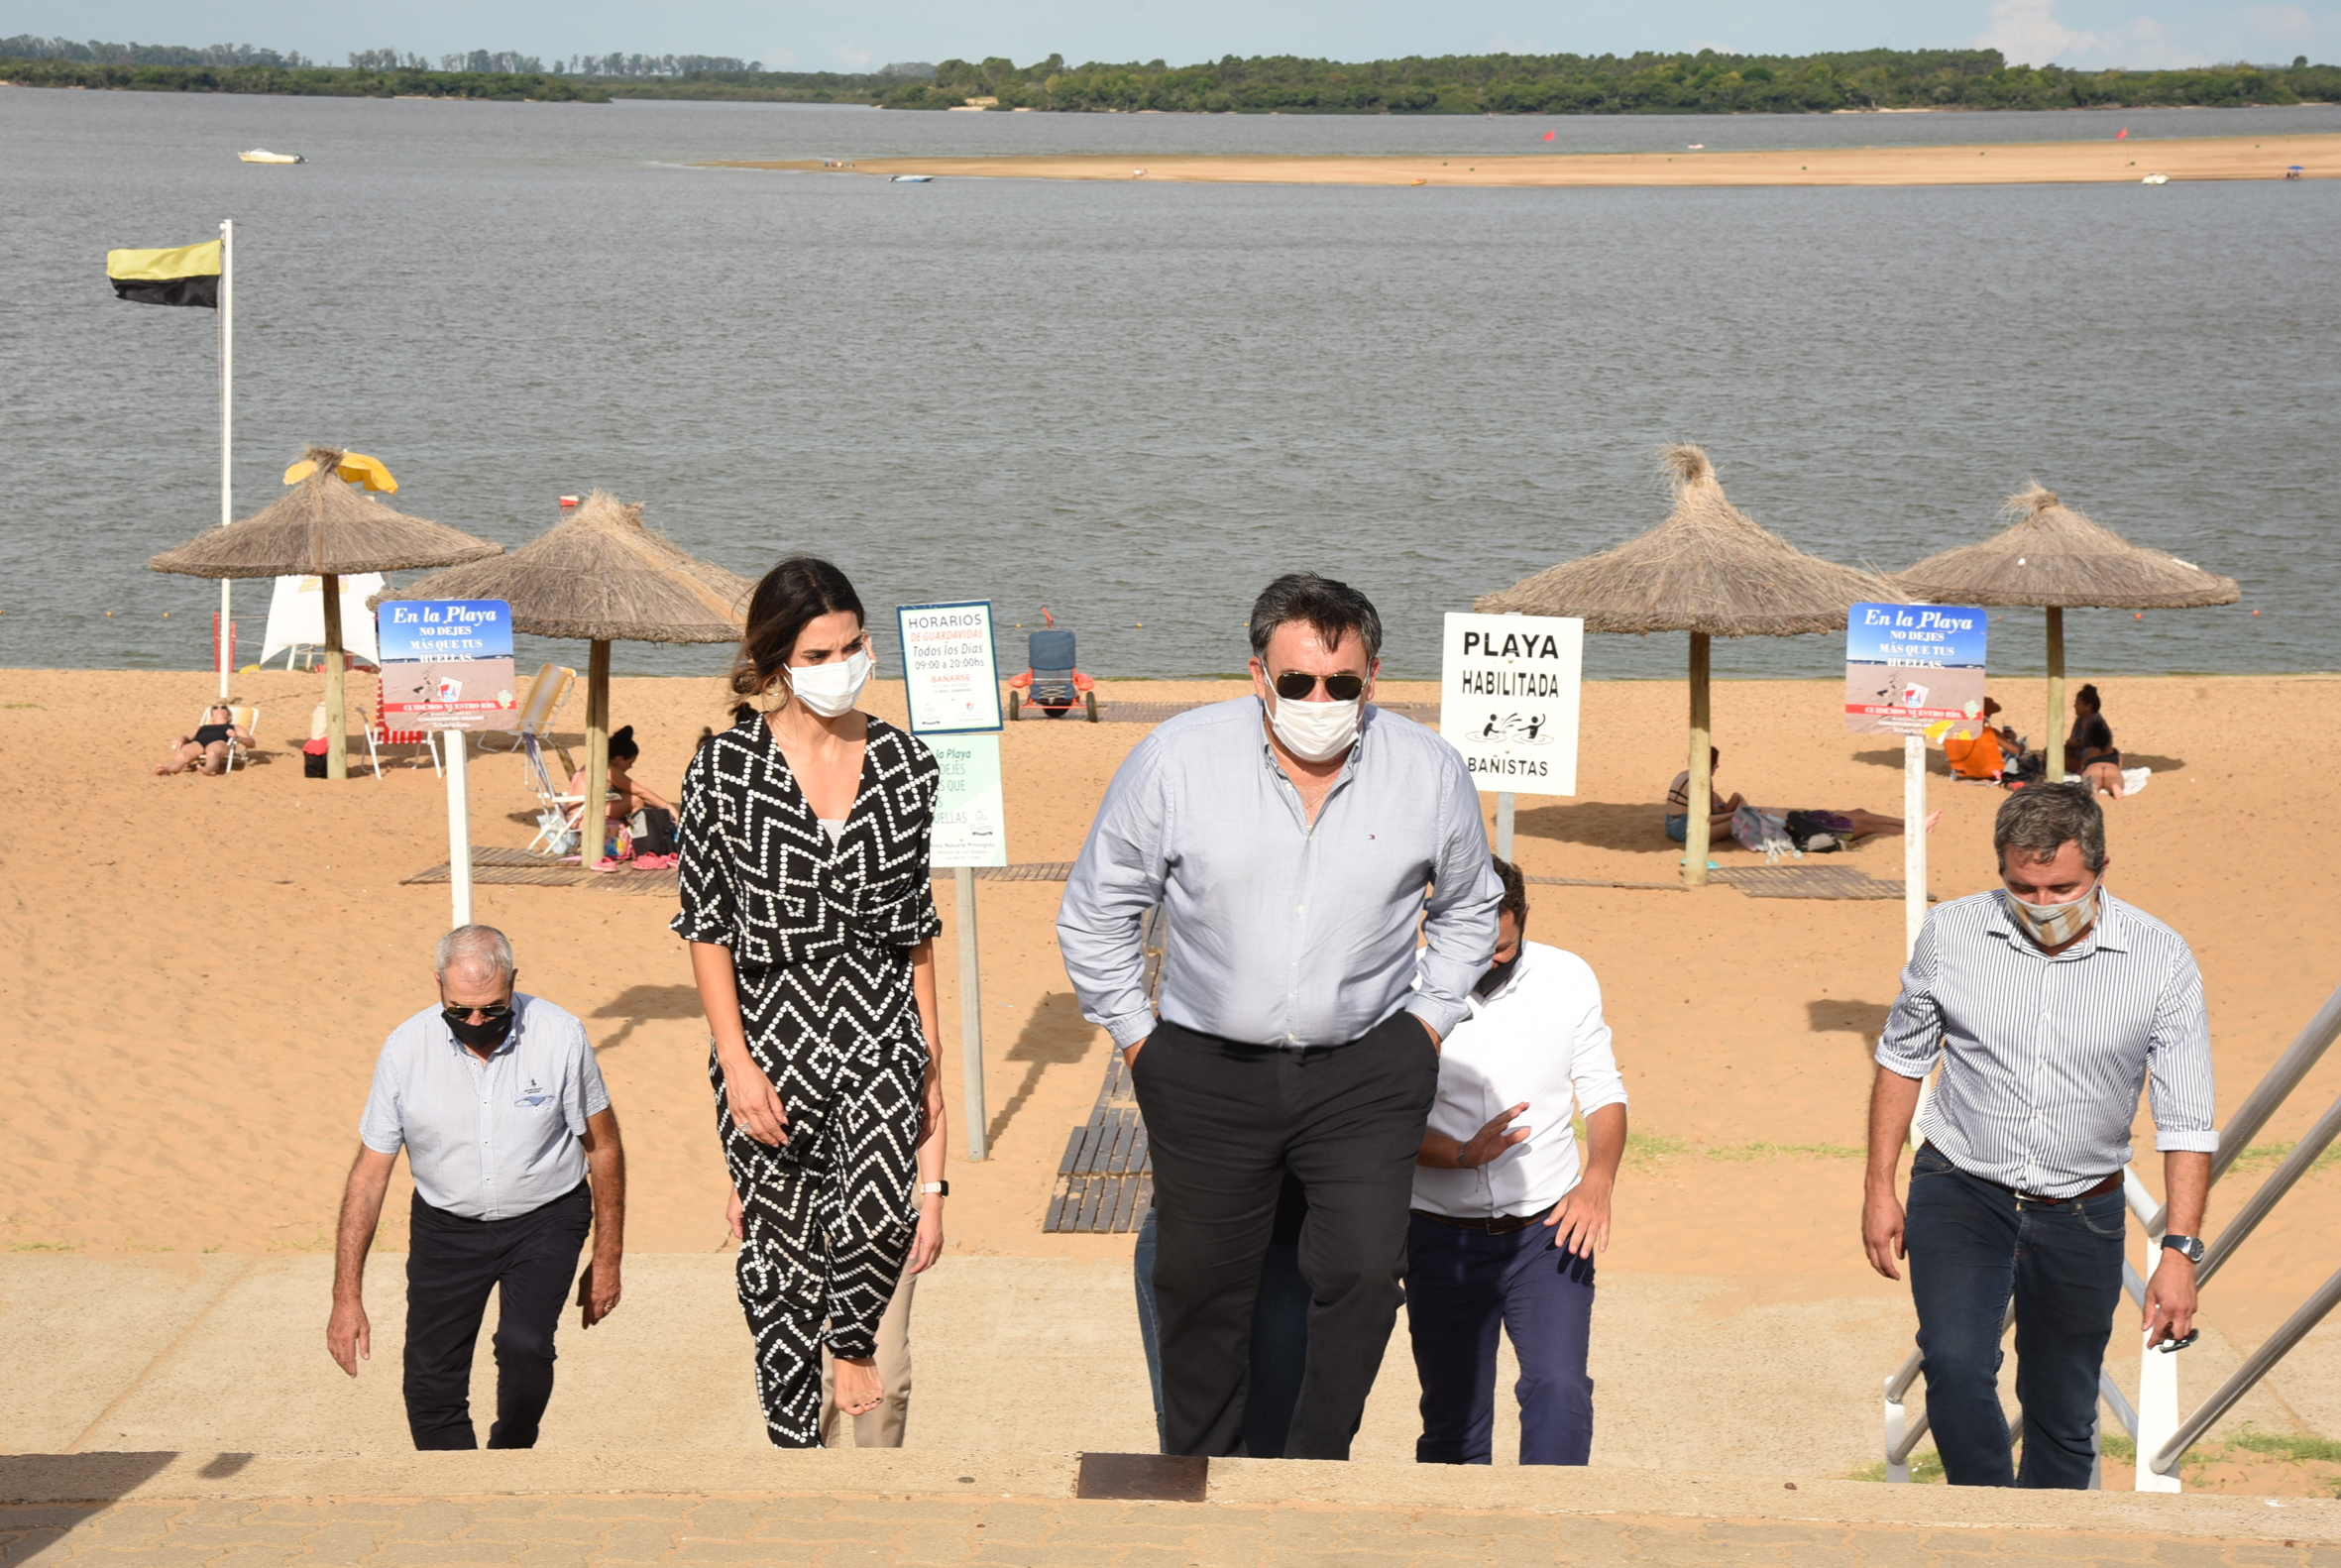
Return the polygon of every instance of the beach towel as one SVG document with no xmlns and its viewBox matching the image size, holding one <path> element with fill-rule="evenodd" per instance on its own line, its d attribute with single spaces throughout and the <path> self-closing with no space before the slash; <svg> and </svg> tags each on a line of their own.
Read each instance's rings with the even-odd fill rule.
<svg viewBox="0 0 2341 1568">
<path fill-rule="evenodd" d="M 1784 853 L 1801 859 L 1801 852 L 1789 838 L 1784 816 L 1743 805 L 1734 811 L 1732 821 L 1732 837 L 1745 848 L 1765 854 L 1768 862 L 1775 861 Z"/>
</svg>

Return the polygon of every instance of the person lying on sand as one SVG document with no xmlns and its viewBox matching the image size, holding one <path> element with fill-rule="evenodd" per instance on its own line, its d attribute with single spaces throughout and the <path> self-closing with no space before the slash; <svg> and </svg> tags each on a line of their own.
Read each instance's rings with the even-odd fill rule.
<svg viewBox="0 0 2341 1568">
<path fill-rule="evenodd" d="M 233 713 L 228 704 L 214 704 L 206 711 L 205 722 L 189 733 L 182 734 L 172 741 L 169 760 L 155 766 L 157 776 L 175 775 L 192 767 L 201 774 L 217 776 L 226 770 L 233 743 L 251 744 L 251 732 L 233 722 Z"/>
<path fill-rule="evenodd" d="M 1799 809 L 1814 817 L 1832 819 L 1831 828 L 1847 838 L 1904 833 L 1905 820 L 1859 809 L 1839 810 Z M 1689 777 L 1688 769 L 1678 774 L 1669 790 L 1664 827 L 1668 838 L 1678 843 L 1686 841 Z M 1727 802 L 1711 787 L 1710 843 L 1719 845 L 1731 837 L 1733 812 L 1749 803 L 1736 791 Z M 1720 764 L 1720 748 L 1711 747 L 1711 780 Z M 1927 825 L 1931 829 L 1940 812 L 1931 815 Z M 1786 817 L 1785 811 L 1772 814 Z"/>
</svg>

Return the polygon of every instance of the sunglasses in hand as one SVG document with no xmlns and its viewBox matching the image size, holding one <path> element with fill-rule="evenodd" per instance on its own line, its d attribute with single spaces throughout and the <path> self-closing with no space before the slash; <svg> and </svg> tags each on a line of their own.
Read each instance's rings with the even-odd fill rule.
<svg viewBox="0 0 2341 1568">
<path fill-rule="evenodd" d="M 1274 678 L 1273 686 L 1282 700 L 1298 702 L 1309 700 L 1319 685 L 1320 677 L 1306 672 L 1288 671 Z M 1365 682 L 1363 677 L 1352 674 L 1336 674 L 1322 677 L 1321 681 L 1327 695 L 1332 701 L 1345 703 L 1358 700 L 1363 693 Z"/>
</svg>

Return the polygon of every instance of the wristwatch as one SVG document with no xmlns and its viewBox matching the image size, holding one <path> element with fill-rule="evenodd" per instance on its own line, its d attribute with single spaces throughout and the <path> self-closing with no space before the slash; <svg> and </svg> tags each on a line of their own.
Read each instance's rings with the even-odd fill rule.
<svg viewBox="0 0 2341 1568">
<path fill-rule="evenodd" d="M 2167 1234 L 2161 1243 L 2164 1247 L 2177 1252 L 2190 1263 L 2198 1265 L 2202 1262 L 2205 1252 L 2204 1243 L 2196 1237 L 2174 1234 Z"/>
<path fill-rule="evenodd" d="M 947 1178 L 939 1181 L 921 1183 L 917 1185 L 916 1190 L 919 1195 L 935 1194 L 948 1197 L 949 1192 L 949 1184 Z M 2197 1247 L 2198 1255 L 2200 1248 L 2198 1242 Z"/>
</svg>

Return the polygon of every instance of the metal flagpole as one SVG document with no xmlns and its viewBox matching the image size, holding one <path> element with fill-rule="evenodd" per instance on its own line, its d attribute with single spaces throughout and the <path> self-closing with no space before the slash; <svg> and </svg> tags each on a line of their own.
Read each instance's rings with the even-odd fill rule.
<svg viewBox="0 0 2341 1568">
<path fill-rule="evenodd" d="M 1904 800 L 1906 958 L 1914 949 L 1928 909 L 1926 834 L 1924 830 L 1927 791 L 1926 776 L 1927 741 L 1922 734 L 1905 735 L 1905 796 Z"/>
<path fill-rule="evenodd" d="M 221 269 L 217 311 L 220 336 L 221 525 L 225 527 L 232 522 L 232 399 L 233 374 L 232 281 L 233 219 L 221 220 Z M 232 621 L 232 580 L 221 579 L 219 620 L 215 640 L 220 699 L 230 697 Z"/>
</svg>

